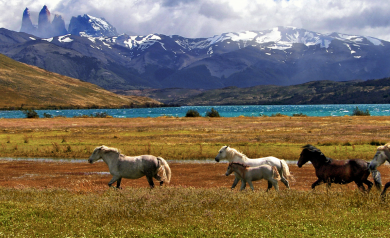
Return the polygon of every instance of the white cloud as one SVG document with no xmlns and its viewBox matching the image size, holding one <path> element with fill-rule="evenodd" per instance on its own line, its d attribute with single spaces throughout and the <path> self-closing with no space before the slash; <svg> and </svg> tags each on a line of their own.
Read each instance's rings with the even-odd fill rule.
<svg viewBox="0 0 390 238">
<path fill-rule="evenodd" d="M 46 3 L 51 13 L 60 13 L 68 24 L 72 16 L 88 14 L 98 17 L 103 17 L 116 27 L 119 33 L 135 33 L 141 35 L 146 35 L 150 33 L 175 34 L 187 37 L 208 37 L 226 32 L 250 30 L 260 30 L 269 29 L 278 26 L 293 26 L 323 33 L 336 32 L 367 36 L 371 36 L 390 41 L 390 2 L 386 0 L 294 0 L 185 0 L 102 0 L 98 1 L 86 0 L 59 0 L 43 1 L 23 0 L 9 1 L 1 0 L 0 5 L 2 11 L 0 15 L 0 26 L 11 30 L 20 31 L 21 19 L 24 8 L 28 7 L 35 16 Z"/>
</svg>

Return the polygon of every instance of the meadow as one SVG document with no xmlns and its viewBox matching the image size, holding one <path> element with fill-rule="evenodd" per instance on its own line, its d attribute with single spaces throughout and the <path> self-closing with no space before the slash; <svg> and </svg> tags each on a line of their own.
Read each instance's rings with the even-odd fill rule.
<svg viewBox="0 0 390 238">
<path fill-rule="evenodd" d="M 390 117 L 248 117 L 226 118 L 187 118 L 161 117 L 159 118 L 65 118 L 31 119 L 0 119 L 0 157 L 40 157 L 63 158 L 88 158 L 95 147 L 103 144 L 121 149 L 122 153 L 129 155 L 146 154 L 154 154 L 170 160 L 200 160 L 214 158 L 221 146 L 228 145 L 242 151 L 250 158 L 272 155 L 287 160 L 297 160 L 302 146 L 309 143 L 320 147 L 325 154 L 336 159 L 342 159 L 358 157 L 370 161 L 377 146 L 389 142 Z"/>
<path fill-rule="evenodd" d="M 0 189 L 0 235 L 6 237 L 196 237 L 266 236 L 287 237 L 364 237 L 373 236 L 386 237 L 390 235 L 390 229 L 387 223 L 390 202 L 388 198 L 381 199 L 375 188 L 368 195 L 348 186 L 333 186 L 328 191 L 324 185 L 314 191 L 297 189 L 264 192 L 265 188 L 255 185 L 256 192 L 231 190 L 229 186 L 233 178 L 228 179 L 228 185 L 213 184 L 209 187 L 186 186 L 177 181 L 169 185 L 151 190 L 145 186 L 137 186 L 127 180 L 123 190 L 108 189 L 106 176 L 95 185 L 95 177 L 82 174 L 76 169 L 70 168 L 77 176 L 77 180 L 72 179 L 72 173 L 65 173 L 72 186 L 40 186 L 9 183 L 13 179 L 22 177 L 26 180 L 34 180 L 33 174 L 24 177 L 21 170 L 17 176 L 7 177 L 7 173 L 18 172 L 17 162 L 7 164 L 1 164 L 8 169 L 0 173 L 2 185 Z M 259 157 L 271 155 L 288 160 L 298 160 L 302 145 L 310 143 L 321 149 L 326 155 L 335 159 L 360 158 L 370 161 L 375 153 L 377 146 L 390 141 L 390 117 L 249 117 L 227 118 L 186 118 L 163 117 L 126 119 L 110 118 L 61 118 L 39 119 L 0 119 L 0 157 L 65 158 L 87 159 L 95 147 L 103 144 L 121 149 L 122 153 L 129 155 L 152 154 L 161 156 L 168 160 L 213 160 L 221 146 L 229 145 L 240 150 L 250 157 Z M 296 177 L 310 186 L 314 179 L 312 171 L 310 177 Z M 187 171 L 180 175 L 182 179 L 191 174 Z M 38 183 L 45 183 L 45 179 L 35 178 Z M 191 178 L 202 182 L 202 177 Z M 176 178 L 180 174 L 176 165 Z M 310 170 L 312 165 L 306 165 L 305 169 Z M 33 166 L 26 163 L 26 168 Z M 382 170 L 388 170 L 386 165 Z"/>
</svg>

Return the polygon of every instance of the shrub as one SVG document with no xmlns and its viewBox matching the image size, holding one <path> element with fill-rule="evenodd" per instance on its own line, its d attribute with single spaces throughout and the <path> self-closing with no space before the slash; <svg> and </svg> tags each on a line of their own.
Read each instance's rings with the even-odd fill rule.
<svg viewBox="0 0 390 238">
<path fill-rule="evenodd" d="M 43 114 L 44 118 L 52 118 L 53 116 L 51 114 L 45 113 Z"/>
<path fill-rule="evenodd" d="M 91 114 L 91 117 L 99 118 L 103 118 L 112 117 L 106 112 L 97 112 L 93 114 Z"/>
<path fill-rule="evenodd" d="M 370 116 L 369 110 L 367 108 L 366 111 L 363 111 L 358 108 L 359 107 L 356 107 L 353 112 L 352 115 L 353 116 Z"/>
<path fill-rule="evenodd" d="M 272 114 L 271 117 L 286 117 L 288 116 L 280 113 L 275 113 L 277 114 Z"/>
<path fill-rule="evenodd" d="M 37 112 L 32 109 L 24 109 L 23 112 L 25 114 L 26 118 L 39 118 L 39 116 Z"/>
<path fill-rule="evenodd" d="M 213 108 L 211 108 L 211 110 L 206 112 L 206 117 L 220 117 L 219 112 Z"/>
<path fill-rule="evenodd" d="M 294 117 L 306 117 L 308 116 L 302 113 L 297 114 L 299 113 L 297 113 L 292 115 Z"/>
<path fill-rule="evenodd" d="M 193 109 L 191 109 L 187 111 L 185 117 L 200 117 L 200 115 L 198 111 Z"/>
</svg>

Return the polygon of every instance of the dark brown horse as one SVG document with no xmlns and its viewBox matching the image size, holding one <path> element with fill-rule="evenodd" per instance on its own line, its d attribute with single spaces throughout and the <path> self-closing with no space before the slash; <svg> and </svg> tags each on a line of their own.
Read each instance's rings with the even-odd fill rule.
<svg viewBox="0 0 390 238">
<path fill-rule="evenodd" d="M 331 183 L 342 184 L 346 184 L 351 182 L 355 182 L 360 190 L 365 191 L 363 183 L 367 185 L 369 191 L 374 184 L 367 179 L 370 174 L 369 163 L 365 161 L 360 159 L 338 160 L 334 160 L 325 156 L 320 150 L 313 146 L 308 144 L 304 146 L 297 164 L 299 168 L 309 161 L 312 163 L 315 169 L 318 180 L 312 184 L 312 189 L 319 185 L 326 182 L 329 188 Z"/>
</svg>

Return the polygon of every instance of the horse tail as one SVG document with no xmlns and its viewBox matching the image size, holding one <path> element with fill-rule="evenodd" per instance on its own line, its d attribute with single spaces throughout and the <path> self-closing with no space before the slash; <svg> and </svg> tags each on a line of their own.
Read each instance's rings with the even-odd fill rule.
<svg viewBox="0 0 390 238">
<path fill-rule="evenodd" d="M 272 166 L 272 168 L 273 176 L 271 176 L 275 179 L 280 180 L 281 178 L 279 174 L 278 170 L 276 166 Z"/>
<path fill-rule="evenodd" d="M 163 158 L 159 157 L 157 157 L 157 160 L 162 162 L 158 169 L 158 174 L 164 182 L 170 183 L 171 175 L 171 170 L 167 162 Z"/>
<path fill-rule="evenodd" d="M 381 191 L 382 185 L 381 179 L 381 175 L 379 171 L 375 169 L 376 170 L 370 170 L 369 168 L 370 173 L 371 173 L 374 180 L 374 183 L 376 187 L 379 191 Z"/>
<path fill-rule="evenodd" d="M 285 160 L 281 159 L 280 160 L 282 169 L 282 173 L 284 177 L 288 180 L 295 181 L 295 179 L 293 175 L 291 174 L 288 166 Z"/>
</svg>

